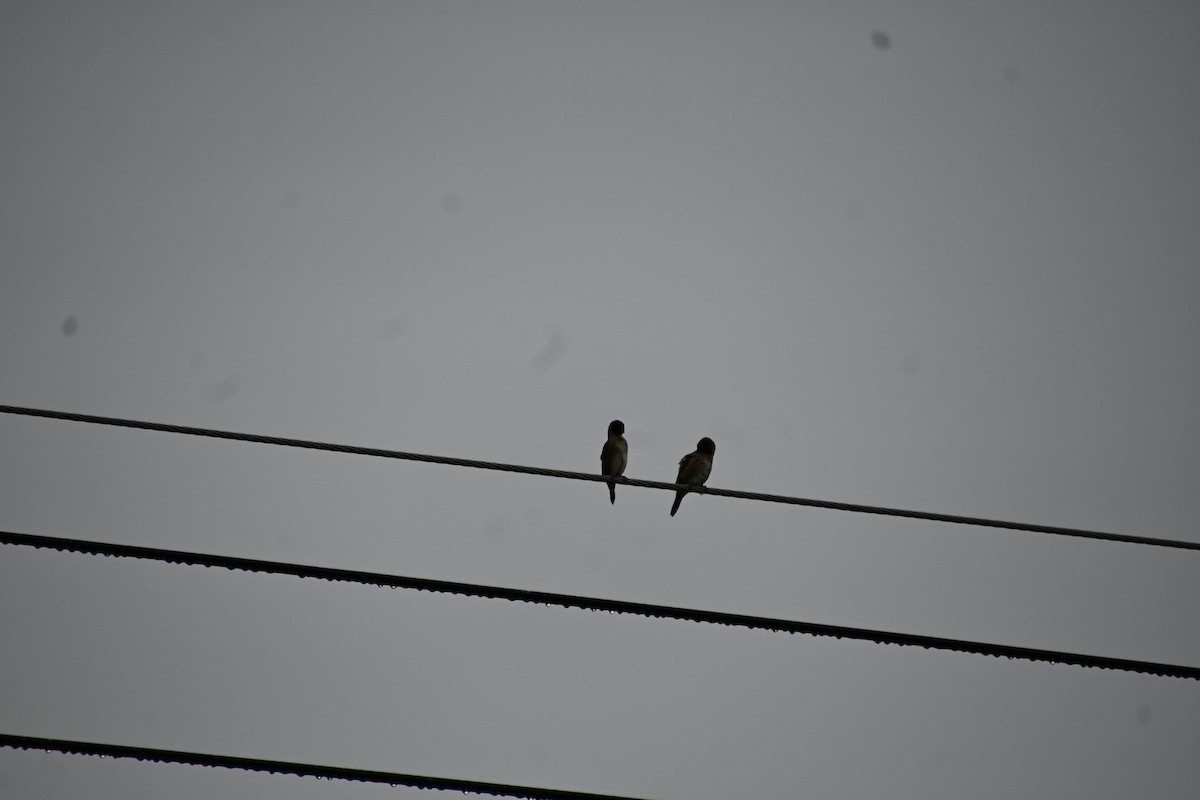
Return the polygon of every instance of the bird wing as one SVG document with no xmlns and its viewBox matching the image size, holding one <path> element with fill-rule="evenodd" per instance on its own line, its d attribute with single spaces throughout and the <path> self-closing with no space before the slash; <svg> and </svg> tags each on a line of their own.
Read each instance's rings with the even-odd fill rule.
<svg viewBox="0 0 1200 800">
<path fill-rule="evenodd" d="M 621 446 L 622 442 L 616 439 L 609 439 L 602 448 L 601 459 L 601 474 L 606 475 L 618 476 L 622 474 L 625 468 L 627 450 Z"/>
<path fill-rule="evenodd" d="M 677 476 L 676 483 L 695 485 L 701 485 L 705 482 L 711 471 L 711 460 L 702 453 L 696 451 L 685 456 L 680 462 L 680 468 Z"/>
</svg>

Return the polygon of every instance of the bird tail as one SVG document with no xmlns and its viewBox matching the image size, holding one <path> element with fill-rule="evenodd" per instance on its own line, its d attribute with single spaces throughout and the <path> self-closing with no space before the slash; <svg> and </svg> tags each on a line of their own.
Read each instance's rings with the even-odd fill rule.
<svg viewBox="0 0 1200 800">
<path fill-rule="evenodd" d="M 607 483 L 608 485 L 610 497 L 610 502 L 615 505 L 615 482 L 611 481 Z"/>
<path fill-rule="evenodd" d="M 688 492 L 680 490 L 682 491 L 677 491 L 676 497 L 670 513 L 672 517 L 676 514 L 681 504 L 684 495 Z"/>
</svg>

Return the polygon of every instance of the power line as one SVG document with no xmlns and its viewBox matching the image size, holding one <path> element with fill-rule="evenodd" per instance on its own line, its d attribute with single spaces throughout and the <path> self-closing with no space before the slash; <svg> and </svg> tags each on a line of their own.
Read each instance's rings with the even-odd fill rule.
<svg viewBox="0 0 1200 800">
<path fill-rule="evenodd" d="M 248 442 L 465 467 L 586 481 L 605 482 L 615 479 L 601 475 L 364 447 L 113 418 L 29 408 L 0 405 L 0 413 L 28 416 Z M 694 493 L 853 512 L 1019 531 L 1183 549 L 1200 550 L 1200 542 L 1140 536 L 901 509 L 697 486 L 682 486 L 678 484 L 618 477 L 617 482 L 628 486 L 674 491 L 685 488 Z"/>
<path fill-rule="evenodd" d="M 276 574 L 394 588 L 400 588 L 545 605 L 636 615 L 646 617 L 675 619 L 788 633 L 872 641 L 878 643 L 946 650 L 1001 657 L 1200 680 L 1200 668 L 893 632 L 572 595 L 296 564 L 0 531 L 0 543 L 115 557 L 147 559 L 172 563 Z"/>
<path fill-rule="evenodd" d="M 240 757 L 88 742 L 21 736 L 0 733 L 0 746 L 8 748 L 116 758 L 131 758 L 143 761 L 214 767 L 333 780 L 352 781 L 481 794 L 537 800 L 636 800 L 619 796 L 436 777 Z"/>
</svg>

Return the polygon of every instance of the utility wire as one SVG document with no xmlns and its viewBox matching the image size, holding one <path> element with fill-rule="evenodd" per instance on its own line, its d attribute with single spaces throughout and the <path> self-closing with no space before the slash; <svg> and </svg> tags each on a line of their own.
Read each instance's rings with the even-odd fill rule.
<svg viewBox="0 0 1200 800">
<path fill-rule="evenodd" d="M 431 463 L 586 481 L 607 482 L 614 481 L 629 486 L 674 491 L 685 489 L 693 493 L 862 513 L 1038 533 L 1184 549 L 1200 550 L 1200 542 L 1148 537 L 909 510 L 759 493 L 626 478 L 500 463 L 268 436 L 28 408 L 0 405 L 0 413 L 29 416 L 197 436 Z"/>
<path fill-rule="evenodd" d="M 560 790 L 466 780 L 268 760 L 129 746 L 13 735 L 0 733 L 0 747 L 116 758 L 132 758 L 145 761 L 225 768 L 333 780 L 353 781 L 440 790 L 539 800 L 635 800 L 612 795 Z"/>
<path fill-rule="evenodd" d="M 173 563 L 286 575 L 385 587 L 409 589 L 634 615 L 683 620 L 780 632 L 872 641 L 877 643 L 955 651 L 1002 657 L 1200 680 L 1200 668 L 893 632 L 589 597 L 296 564 L 0 531 L 0 543 L 115 557 L 147 559 Z"/>
</svg>

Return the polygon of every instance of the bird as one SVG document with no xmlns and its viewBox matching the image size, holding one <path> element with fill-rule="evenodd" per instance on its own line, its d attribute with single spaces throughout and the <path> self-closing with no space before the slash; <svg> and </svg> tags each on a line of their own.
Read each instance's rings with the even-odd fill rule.
<svg viewBox="0 0 1200 800">
<path fill-rule="evenodd" d="M 676 483 L 694 486 L 703 486 L 710 474 L 716 445 L 712 439 L 705 437 L 698 442 L 696 451 L 685 456 L 680 460 Z M 687 490 L 678 490 L 670 513 L 673 517 L 678 510 Z"/>
<path fill-rule="evenodd" d="M 620 420 L 613 420 L 608 426 L 608 438 L 603 447 L 600 458 L 602 475 L 614 477 L 621 476 L 626 468 L 628 447 L 627 443 L 623 436 L 625 429 L 624 423 Z M 615 505 L 615 481 L 607 481 L 608 485 L 611 503 Z"/>
</svg>

